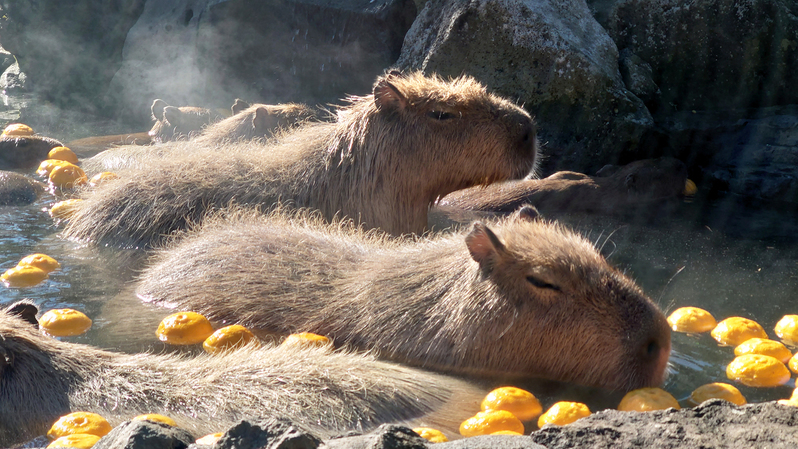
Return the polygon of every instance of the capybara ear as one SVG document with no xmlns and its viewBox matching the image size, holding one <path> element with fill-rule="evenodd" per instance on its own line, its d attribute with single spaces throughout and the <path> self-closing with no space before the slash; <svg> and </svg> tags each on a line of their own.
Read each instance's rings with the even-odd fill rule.
<svg viewBox="0 0 798 449">
<path fill-rule="evenodd" d="M 496 235 L 484 224 L 480 222 L 475 222 L 471 231 L 465 238 L 466 244 L 473 259 L 478 262 L 484 275 L 486 275 L 490 273 L 497 260 L 505 252 L 505 247 Z"/>
<path fill-rule="evenodd" d="M 164 110 L 168 105 L 164 100 L 160 99 L 155 99 L 151 107 L 152 116 L 154 120 L 163 121 L 164 119 Z"/>
<path fill-rule="evenodd" d="M 15 315 L 32 324 L 37 328 L 39 324 L 36 317 L 38 310 L 37 306 L 28 300 L 24 300 L 15 303 L 6 308 L 6 313 L 13 315 Z"/>
<path fill-rule="evenodd" d="M 535 206 L 527 204 L 517 210 L 516 214 L 516 218 L 526 221 L 534 221 L 543 219 L 541 215 Z"/>
<path fill-rule="evenodd" d="M 231 108 L 232 114 L 235 115 L 251 106 L 250 104 L 242 100 L 237 98 Z"/>
<path fill-rule="evenodd" d="M 392 75 L 389 75 L 380 79 L 375 86 L 373 92 L 376 106 L 380 111 L 389 112 L 399 110 L 405 108 L 407 101 L 400 91 L 390 81 Z"/>
<path fill-rule="evenodd" d="M 183 117 L 184 114 L 179 108 L 171 106 L 166 106 L 163 111 L 163 119 L 167 122 L 173 126 L 179 126 L 184 122 Z"/>
<path fill-rule="evenodd" d="M 387 74 L 390 77 L 402 77 L 405 75 L 404 74 L 401 70 L 397 69 L 392 69 L 388 71 Z"/>
<path fill-rule="evenodd" d="M 252 124 L 258 135 L 263 135 L 277 127 L 277 118 L 262 107 L 257 107 L 255 113 L 252 119 Z"/>
</svg>

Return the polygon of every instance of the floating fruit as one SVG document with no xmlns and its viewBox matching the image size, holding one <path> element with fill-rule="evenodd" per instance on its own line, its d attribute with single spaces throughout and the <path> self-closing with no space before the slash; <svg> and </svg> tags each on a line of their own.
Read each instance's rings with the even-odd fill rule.
<svg viewBox="0 0 798 449">
<path fill-rule="evenodd" d="M 136 416 L 131 420 L 144 420 L 161 423 L 174 427 L 177 426 L 176 422 L 172 419 L 166 416 L 158 414 L 145 414 Z"/>
<path fill-rule="evenodd" d="M 48 278 L 48 273 L 45 271 L 35 267 L 23 265 L 19 265 L 6 271 L 0 276 L 0 281 L 7 287 L 13 287 L 18 288 L 31 287 L 36 285 Z"/>
<path fill-rule="evenodd" d="M 219 433 L 209 434 L 202 437 L 196 440 L 195 443 L 198 445 L 202 445 L 213 446 L 216 442 L 224 434 L 220 432 Z"/>
<path fill-rule="evenodd" d="M 60 268 L 60 264 L 53 258 L 45 254 L 37 253 L 26 256 L 17 264 L 20 266 L 33 266 L 49 273 Z"/>
<path fill-rule="evenodd" d="M 51 149 L 48 155 L 48 159 L 60 160 L 69 162 L 73 164 L 78 164 L 79 162 L 77 155 L 70 149 L 67 147 L 59 146 Z"/>
<path fill-rule="evenodd" d="M 61 437 L 74 434 L 89 434 L 101 437 L 109 433 L 112 428 L 106 419 L 96 413 L 86 412 L 73 412 L 59 418 L 52 426 L 46 435 L 51 441 Z"/>
<path fill-rule="evenodd" d="M 203 315 L 193 312 L 179 312 L 168 316 L 162 320 L 158 327 L 156 334 L 160 340 L 173 345 L 189 345 L 202 342 L 212 334 L 214 330 L 209 321 Z"/>
<path fill-rule="evenodd" d="M 542 406 L 536 397 L 531 393 L 525 390 L 518 388 L 509 386 L 495 389 L 488 394 L 482 401 L 481 405 L 482 411 L 503 410 L 511 412 L 522 421 L 528 421 L 533 419 L 542 413 Z"/>
<path fill-rule="evenodd" d="M 50 174 L 55 167 L 69 164 L 74 165 L 69 162 L 62 160 L 51 159 L 47 159 L 42 161 L 37 169 L 36 173 L 40 176 L 45 177 L 49 177 Z"/>
<path fill-rule="evenodd" d="M 785 399 L 779 400 L 777 402 L 784 405 L 788 405 L 798 407 L 798 388 L 796 388 L 792 393 L 791 397 L 789 399 Z"/>
<path fill-rule="evenodd" d="M 492 433 L 489 435 L 511 435 L 516 436 L 523 435 L 523 433 L 515 432 L 517 431 L 505 430 L 501 430 Z"/>
<path fill-rule="evenodd" d="M 119 177 L 116 173 L 110 172 L 102 172 L 96 174 L 89 179 L 89 184 L 91 187 L 95 187 L 100 184 L 113 179 L 119 179 Z"/>
<path fill-rule="evenodd" d="M 79 167 L 73 164 L 67 162 L 64 164 L 55 166 L 49 174 L 49 181 L 53 186 L 64 189 L 73 188 L 87 183 L 87 178 L 85 172 Z"/>
<path fill-rule="evenodd" d="M 728 378 L 752 387 L 773 387 L 782 385 L 790 380 L 790 373 L 786 366 L 776 358 L 770 356 L 758 354 L 747 354 L 735 358 L 727 367 L 726 372 Z"/>
<path fill-rule="evenodd" d="M 737 405 L 745 405 L 747 402 L 739 390 L 735 387 L 726 383 L 711 383 L 700 386 L 693 391 L 688 401 L 693 405 L 698 405 L 709 399 L 722 399 Z"/>
<path fill-rule="evenodd" d="M 781 343 L 773 340 L 758 338 L 752 338 L 737 346 L 734 351 L 736 357 L 746 354 L 758 354 L 767 355 L 775 358 L 785 364 L 793 354 Z"/>
<path fill-rule="evenodd" d="M 498 431 L 507 430 L 520 433 L 524 433 L 524 427 L 520 420 L 510 412 L 503 410 L 494 410 L 496 411 L 479 412 L 474 416 L 461 423 L 459 430 L 461 435 L 468 437 L 482 435 L 488 435 Z"/>
<path fill-rule="evenodd" d="M 19 123 L 14 123 L 6 126 L 2 134 L 8 136 L 25 137 L 34 135 L 33 129 L 27 125 Z"/>
<path fill-rule="evenodd" d="M 254 334 L 244 326 L 238 325 L 230 325 L 217 330 L 203 341 L 203 347 L 206 352 L 213 354 L 222 351 L 234 349 L 242 347 L 253 341 L 256 342 L 258 341 Z"/>
<path fill-rule="evenodd" d="M 727 346 L 737 346 L 749 339 L 754 338 L 762 338 L 766 339 L 767 335 L 761 325 L 754 321 L 743 317 L 730 317 L 720 322 L 711 332 L 712 337 L 722 345 Z"/>
<path fill-rule="evenodd" d="M 798 374 L 798 353 L 797 353 L 791 357 L 787 363 L 788 366 L 790 370 L 794 373 Z"/>
<path fill-rule="evenodd" d="M 51 335 L 58 337 L 73 336 L 85 333 L 92 326 L 92 320 L 81 312 L 73 309 L 65 308 L 53 309 L 44 313 L 39 320 L 39 324 L 42 330 Z"/>
<path fill-rule="evenodd" d="M 577 420 L 590 415 L 591 413 L 587 405 L 577 402 L 560 401 L 556 403 L 538 418 L 538 425 L 541 429 L 545 424 L 552 424 L 562 426 L 569 424 Z"/>
<path fill-rule="evenodd" d="M 716 327 L 717 323 L 714 317 L 706 310 L 695 307 L 682 307 L 674 311 L 667 319 L 668 323 L 674 331 L 686 333 L 700 333 L 710 331 Z"/>
<path fill-rule="evenodd" d="M 290 334 L 281 344 L 287 346 L 292 345 L 303 345 L 321 347 L 331 345 L 331 341 L 328 337 L 308 332 L 301 332 L 303 333 Z"/>
<path fill-rule="evenodd" d="M 78 199 L 68 199 L 56 203 L 52 206 L 49 212 L 51 217 L 57 219 L 67 219 L 71 217 L 77 209 L 78 204 L 84 200 Z"/>
<path fill-rule="evenodd" d="M 653 387 L 647 387 L 628 392 L 622 399 L 618 407 L 620 411 L 643 411 L 663 410 L 669 408 L 681 409 L 678 402 L 671 394 L 659 388 Z"/>
<path fill-rule="evenodd" d="M 683 191 L 683 195 L 688 196 L 692 196 L 696 194 L 697 192 L 697 187 L 695 183 L 691 180 L 690 179 L 686 179 L 685 186 Z"/>
<path fill-rule="evenodd" d="M 793 346 L 798 346 L 798 315 L 785 315 L 776 325 L 774 329 L 775 332 L 778 337 L 787 344 Z"/>
<path fill-rule="evenodd" d="M 422 427 L 412 429 L 413 431 L 423 438 L 433 443 L 438 443 L 447 442 L 448 438 L 439 430 L 431 428 Z"/>
<path fill-rule="evenodd" d="M 57 438 L 48 445 L 47 448 L 68 448 L 87 449 L 91 448 L 100 440 L 100 436 L 89 434 L 72 434 Z"/>
</svg>

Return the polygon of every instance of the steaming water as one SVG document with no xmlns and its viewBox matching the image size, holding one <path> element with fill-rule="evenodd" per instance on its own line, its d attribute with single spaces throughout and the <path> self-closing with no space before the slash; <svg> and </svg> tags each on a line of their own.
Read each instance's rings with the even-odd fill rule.
<svg viewBox="0 0 798 449">
<path fill-rule="evenodd" d="M 798 249 L 792 240 L 794 216 L 775 212 L 752 212 L 719 202 L 707 207 L 683 202 L 674 215 L 653 224 L 638 224 L 602 217 L 570 217 L 567 221 L 594 241 L 611 262 L 625 271 L 667 312 L 682 306 L 697 306 L 709 310 L 718 320 L 735 315 L 751 318 L 763 325 L 771 338 L 775 338 L 773 327 L 783 314 L 798 314 L 798 304 L 795 299 L 798 283 Z M 156 352 L 168 350 L 155 339 L 154 330 L 161 318 L 170 312 L 141 303 L 133 293 L 133 281 L 142 261 L 126 253 L 107 248 L 94 248 L 58 238 L 59 228 L 47 214 L 48 207 L 62 198 L 48 193 L 33 205 L 22 207 L 0 207 L 0 270 L 11 268 L 24 256 L 36 252 L 46 253 L 59 261 L 63 267 L 38 286 L 24 289 L 0 288 L 0 303 L 5 305 L 23 298 L 31 298 L 44 310 L 60 307 L 81 309 L 94 320 L 93 328 L 86 334 L 68 340 L 128 352 L 147 350 Z M 725 367 L 733 358 L 732 348 L 718 346 L 708 334 L 696 335 L 674 334 L 670 374 L 664 387 L 683 403 L 693 389 L 708 382 L 726 382 Z M 620 396 L 593 389 L 568 386 L 550 382 L 529 382 L 522 385 L 532 390 L 547 407 L 556 400 L 576 400 L 587 402 L 593 410 L 615 406 Z M 788 385 L 776 388 L 750 388 L 737 385 L 750 403 L 788 397 L 795 384 L 792 379 Z"/>
</svg>

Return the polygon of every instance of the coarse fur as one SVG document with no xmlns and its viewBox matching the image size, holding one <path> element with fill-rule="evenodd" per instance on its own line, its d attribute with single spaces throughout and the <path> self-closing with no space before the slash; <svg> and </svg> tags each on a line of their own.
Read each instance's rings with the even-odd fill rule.
<svg viewBox="0 0 798 449">
<path fill-rule="evenodd" d="M 428 209 L 440 196 L 465 187 L 523 177 L 534 168 L 537 149 L 535 124 L 529 115 L 517 106 L 490 93 L 470 76 L 448 81 L 415 73 L 401 76 L 393 73 L 378 78 L 372 96 L 352 98 L 350 105 L 339 109 L 334 123 L 311 123 L 282 136 L 273 144 L 231 143 L 213 149 L 213 157 L 202 152 L 140 171 L 121 172 L 122 179 L 105 184 L 82 196 L 84 200 L 64 231 L 64 236 L 101 244 L 133 247 L 157 245 L 167 235 L 201 219 L 211 209 L 226 207 L 231 201 L 270 208 L 279 201 L 287 205 L 317 209 L 328 221 L 337 216 L 352 218 L 368 228 L 378 228 L 390 234 L 422 233 L 426 227 Z"/>
<path fill-rule="evenodd" d="M 18 136 L 0 135 L 0 169 L 7 170 L 36 168 L 42 160 L 46 159 L 51 149 L 63 145 L 60 141 L 48 137 L 40 136 Z"/>
<path fill-rule="evenodd" d="M 182 107 L 176 107 L 168 105 L 164 100 L 155 99 L 151 107 L 152 117 L 155 122 L 148 134 L 153 142 L 158 143 L 189 137 L 195 134 L 204 127 L 223 118 L 221 114 L 207 108 L 186 106 Z"/>
<path fill-rule="evenodd" d="M 387 422 L 402 422 L 415 419 L 436 421 L 436 412 L 447 423 L 454 419 L 446 416 L 461 407 L 469 414 L 485 392 L 464 381 L 376 360 L 371 356 L 327 349 L 277 346 L 249 347 L 219 355 L 186 355 L 124 354 L 99 349 L 86 345 L 58 341 L 41 333 L 31 323 L 5 311 L 0 312 L 0 446 L 4 447 L 43 434 L 58 417 L 73 411 L 89 411 L 103 415 L 113 426 L 143 413 L 159 413 L 173 418 L 179 426 L 198 436 L 225 430 L 243 418 L 286 417 L 324 436 L 342 433 L 348 430 L 367 430 Z"/>
<path fill-rule="evenodd" d="M 38 199 L 47 189 L 46 185 L 27 176 L 14 172 L 4 171 L 0 171 L 0 206 L 18 206 L 30 204 Z"/>
<path fill-rule="evenodd" d="M 430 369 L 488 376 L 510 375 L 540 377 L 620 390 L 659 385 L 663 380 L 670 349 L 670 331 L 662 313 L 631 280 L 607 264 L 589 241 L 557 224 L 530 218 L 527 209 L 493 225 L 475 224 L 471 231 L 410 241 L 363 232 L 344 224 L 326 225 L 312 218 L 274 213 L 267 217 L 244 213 L 212 220 L 170 248 L 162 250 L 142 275 L 137 293 L 142 299 L 182 310 L 195 310 L 214 320 L 240 323 L 248 327 L 278 333 L 308 331 L 330 336 L 337 342 L 378 350 L 383 357 Z"/>
</svg>

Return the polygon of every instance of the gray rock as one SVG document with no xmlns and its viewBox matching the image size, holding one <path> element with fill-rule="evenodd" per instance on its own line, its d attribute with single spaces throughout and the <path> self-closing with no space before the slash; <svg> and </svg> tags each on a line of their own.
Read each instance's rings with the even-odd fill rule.
<svg viewBox="0 0 798 449">
<path fill-rule="evenodd" d="M 550 449 L 583 447 L 617 449 L 642 447 L 652 449 L 678 448 L 683 449 L 694 448 L 765 449 L 794 448 L 798 442 L 798 407 L 784 406 L 774 402 L 754 404 L 739 407 L 722 400 L 710 400 L 697 407 L 678 411 L 674 409 L 644 413 L 609 410 L 596 413 L 566 426 L 548 426 L 531 434 L 532 440 Z"/>
<path fill-rule="evenodd" d="M 395 425 L 383 425 L 369 433 L 364 435 L 349 436 L 335 439 L 326 440 L 325 445 L 326 449 L 425 449 L 432 446 L 426 440 L 407 427 Z"/>
<path fill-rule="evenodd" d="M 17 206 L 30 204 L 38 199 L 40 195 L 46 191 L 46 186 L 40 182 L 18 173 L 6 171 L 0 171 L 0 206 Z"/>
<path fill-rule="evenodd" d="M 592 172 L 607 163 L 618 161 L 622 153 L 634 153 L 643 134 L 652 124 L 652 119 L 642 101 L 624 87 L 618 67 L 618 51 L 612 39 L 593 17 L 584 0 L 448 0 L 439 2 L 428 2 L 406 36 L 398 65 L 406 69 L 420 69 L 428 73 L 436 72 L 445 76 L 469 73 L 498 93 L 521 103 L 538 117 L 540 140 L 547 143 L 544 148 L 547 158 L 544 172 L 564 167 L 571 170 Z"/>
<path fill-rule="evenodd" d="M 94 449 L 177 449 L 186 448 L 196 440 L 192 435 L 183 429 L 156 422 L 140 420 L 134 420 L 122 423 L 116 427 L 93 446 Z"/>
<path fill-rule="evenodd" d="M 0 89 L 8 93 L 13 92 L 23 91 L 27 89 L 27 76 L 24 72 L 20 71 L 19 64 L 15 62 L 6 68 L 0 77 Z"/>
<path fill-rule="evenodd" d="M 440 443 L 430 446 L 435 449 L 480 449 L 484 448 L 499 449 L 546 449 L 545 447 L 535 443 L 529 436 L 497 435 L 490 435 L 486 436 L 478 436 L 444 443 Z"/>
<path fill-rule="evenodd" d="M 247 421 L 243 421 L 230 429 L 216 442 L 212 449 L 245 449 L 249 448 L 268 449 L 315 449 L 321 444 L 321 440 L 300 427 L 284 419 L 271 419 L 254 423 Z"/>
<path fill-rule="evenodd" d="M 628 48 L 622 50 L 619 57 L 620 71 L 624 83 L 629 90 L 645 102 L 656 100 L 661 91 L 653 80 L 653 72 L 651 66 L 633 53 Z"/>
</svg>

